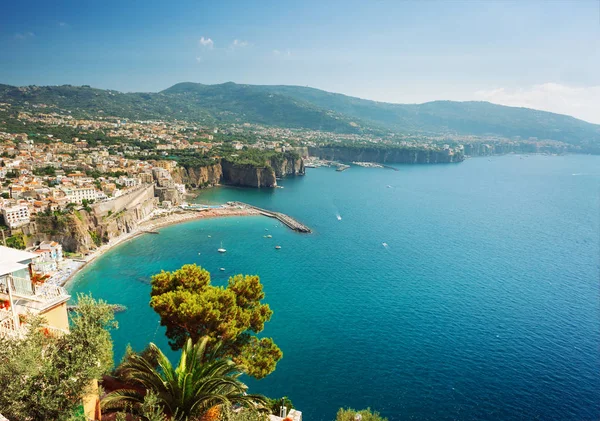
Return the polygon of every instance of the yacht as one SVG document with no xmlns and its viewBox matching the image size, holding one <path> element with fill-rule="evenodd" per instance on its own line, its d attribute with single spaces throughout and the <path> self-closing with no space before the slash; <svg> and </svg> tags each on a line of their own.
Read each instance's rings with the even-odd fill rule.
<svg viewBox="0 0 600 421">
<path fill-rule="evenodd" d="M 218 250 L 219 253 L 225 253 L 226 251 L 225 247 L 224 249 L 221 241 L 221 246 Z"/>
<path fill-rule="evenodd" d="M 272 235 L 268 234 L 270 235 L 265 236 L 268 238 L 272 238 Z"/>
<path fill-rule="evenodd" d="M 220 268 L 220 271 L 225 271 L 225 268 Z"/>
<path fill-rule="evenodd" d="M 282 248 L 281 247 L 280 245 L 276 245 L 275 248 L 276 249 L 278 250 Z"/>
</svg>

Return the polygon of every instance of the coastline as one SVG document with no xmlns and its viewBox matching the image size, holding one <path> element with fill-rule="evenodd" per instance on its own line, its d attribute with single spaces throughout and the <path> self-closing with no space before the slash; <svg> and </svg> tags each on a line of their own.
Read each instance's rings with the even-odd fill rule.
<svg viewBox="0 0 600 421">
<path fill-rule="evenodd" d="M 259 212 L 253 209 L 225 207 L 198 211 L 188 211 L 179 209 L 172 211 L 167 211 L 155 210 L 149 216 L 144 219 L 131 231 L 112 239 L 107 243 L 100 246 L 82 259 L 70 259 L 74 262 L 81 262 L 79 266 L 74 267 L 70 274 L 59 282 L 60 286 L 65 287 L 75 276 L 79 272 L 90 263 L 114 247 L 140 236 L 164 227 L 194 220 L 236 216 L 260 216 Z"/>
</svg>

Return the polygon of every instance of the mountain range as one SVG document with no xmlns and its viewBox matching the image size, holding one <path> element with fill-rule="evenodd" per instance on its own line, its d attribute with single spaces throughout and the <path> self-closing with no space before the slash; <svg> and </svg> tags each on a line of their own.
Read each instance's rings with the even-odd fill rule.
<svg viewBox="0 0 600 421">
<path fill-rule="evenodd" d="M 600 125 L 592 124 L 569 116 L 525 108 L 510 107 L 484 102 L 433 101 L 421 104 L 394 104 L 367 100 L 307 87 L 235 84 L 231 82 L 212 85 L 185 82 L 156 93 L 124 93 L 112 90 L 97 89 L 87 86 L 37 86 L 17 87 L 0 84 L 0 102 L 9 103 L 15 107 L 37 104 L 52 105 L 79 115 L 108 115 L 131 119 L 176 119 L 205 124 L 232 123 L 251 123 L 277 127 L 300 128 L 340 133 L 380 133 L 393 132 L 418 135 L 492 135 L 502 137 L 561 141 L 584 149 L 596 149 L 600 147 Z"/>
</svg>

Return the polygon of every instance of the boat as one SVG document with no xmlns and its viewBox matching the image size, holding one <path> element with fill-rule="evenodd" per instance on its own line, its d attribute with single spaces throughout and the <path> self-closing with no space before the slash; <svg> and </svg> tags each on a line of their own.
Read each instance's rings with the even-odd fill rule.
<svg viewBox="0 0 600 421">
<path fill-rule="evenodd" d="M 211 235 L 208 235 L 208 238 L 211 238 Z"/>
<path fill-rule="evenodd" d="M 381 244 L 385 247 L 386 247 L 389 245 L 385 242 L 384 242 Z"/>
<path fill-rule="evenodd" d="M 336 215 L 336 217 L 338 221 L 343 219 L 342 218 L 340 215 Z"/>
<path fill-rule="evenodd" d="M 391 185 L 387 185 L 387 188 L 392 188 L 392 186 Z"/>
<path fill-rule="evenodd" d="M 265 236 L 268 238 L 272 238 L 272 235 L 268 234 L 270 235 Z"/>
<path fill-rule="evenodd" d="M 225 268 L 222 268 L 221 266 L 220 271 L 225 271 Z"/>
<path fill-rule="evenodd" d="M 282 248 L 281 247 L 280 245 L 276 245 L 275 248 L 276 249 L 278 250 Z"/>
<path fill-rule="evenodd" d="M 219 253 L 225 253 L 226 251 L 225 247 L 224 249 L 221 241 L 221 246 L 218 250 Z"/>
</svg>

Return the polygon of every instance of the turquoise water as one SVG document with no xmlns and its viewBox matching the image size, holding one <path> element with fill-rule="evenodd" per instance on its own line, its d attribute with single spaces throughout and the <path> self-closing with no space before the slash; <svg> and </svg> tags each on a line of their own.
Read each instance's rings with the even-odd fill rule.
<svg viewBox="0 0 600 421">
<path fill-rule="evenodd" d="M 285 352 L 277 370 L 264 381 L 248 380 L 252 391 L 274 396 L 288 395 L 303 412 L 305 421 L 332 420 L 338 407 L 373 407 L 392 420 L 591 420 L 600 418 L 600 302 L 599 298 L 600 214 L 600 157 L 578 156 L 508 156 L 468 160 L 458 165 L 402 166 L 398 170 L 353 168 L 341 173 L 325 168 L 307 170 L 307 176 L 280 181 L 284 189 L 266 190 L 219 188 L 202 193 L 198 202 L 215 203 L 236 199 L 288 213 L 314 229 L 314 235 L 297 234 L 265 217 L 228 218 L 192 222 L 160 229 L 160 235 L 148 235 L 119 246 L 82 271 L 70 289 L 74 292 L 93 292 L 94 296 L 127 306 L 130 310 L 117 316 L 121 326 L 114 334 L 117 359 L 128 342 L 139 350 L 150 340 L 167 347 L 158 318 L 149 307 L 149 276 L 161 269 L 173 270 L 186 263 L 198 263 L 212 272 L 214 281 L 223 284 L 232 273 L 259 273 L 275 316 L 265 330 Z M 221 256 L 216 250 L 222 241 L 228 252 Z"/>
</svg>

